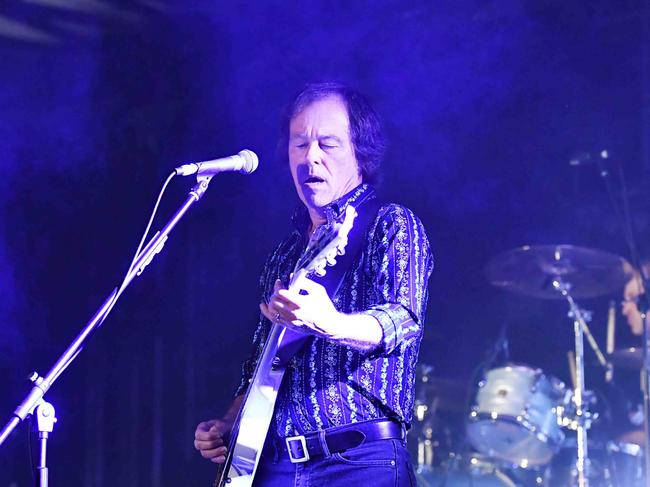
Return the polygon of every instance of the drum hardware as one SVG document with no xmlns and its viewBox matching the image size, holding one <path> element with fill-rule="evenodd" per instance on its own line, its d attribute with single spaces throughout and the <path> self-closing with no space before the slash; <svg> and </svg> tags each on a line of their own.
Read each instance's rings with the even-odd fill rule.
<svg viewBox="0 0 650 487">
<path fill-rule="evenodd" d="M 584 337 L 586 336 L 600 363 L 608 370 L 609 365 L 589 330 L 587 323 L 589 315 L 577 305 L 575 299 L 597 297 L 623 287 L 633 274 L 633 269 L 623 258 L 603 251 L 567 245 L 541 245 L 537 246 L 526 246 L 507 251 L 490 260 L 485 270 L 488 280 L 494 285 L 519 294 L 545 299 L 565 299 L 569 306 L 569 316 L 574 323 L 575 379 L 572 401 L 573 414 L 559 421 L 575 429 L 577 437 L 577 455 L 575 466 L 578 487 L 589 487 L 589 464 L 587 432 L 595 416 L 589 411 L 586 397 L 584 359 Z"/>
<path fill-rule="evenodd" d="M 586 324 L 592 322 L 593 313 L 588 310 L 580 308 L 578 310 L 583 320 L 583 332 L 586 337 L 588 342 L 593 350 L 600 365 L 604 368 L 607 373 L 611 368 L 611 364 L 609 364 L 605 356 L 602 352 L 597 342 L 591 333 L 589 326 Z M 574 314 L 573 310 L 569 310 L 567 314 L 568 317 L 574 320 L 576 319 L 576 315 Z"/>
<path fill-rule="evenodd" d="M 449 454 L 452 450 L 452 432 L 447 422 L 441 419 L 441 414 L 460 413 L 465 411 L 466 395 L 467 386 L 463 383 L 458 381 L 433 376 L 433 367 L 427 364 L 419 364 L 416 371 L 416 397 L 414 407 L 414 419 L 409 434 L 409 449 L 413 458 L 416 462 L 416 472 L 423 473 L 430 472 L 448 458 Z"/>
<path fill-rule="evenodd" d="M 591 346 L 600 364 L 608 371 L 621 360 L 630 358 L 632 354 L 614 350 L 608 322 L 607 355 L 602 353 L 589 328 L 590 312 L 577 306 L 576 299 L 596 297 L 622 287 L 631 275 L 631 266 L 622 258 L 605 252 L 566 245 L 556 246 L 528 246 L 504 253 L 491 261 L 486 268 L 486 273 L 492 284 L 513 292 L 545 299 L 564 299 L 568 304 L 568 315 L 573 323 L 575 353 L 571 353 L 571 367 L 573 371 L 573 391 L 540 370 L 523 365 L 512 364 L 487 370 L 481 380 L 477 382 L 474 400 L 466 420 L 466 433 L 470 442 L 480 453 L 471 457 L 451 454 L 448 461 L 442 461 L 446 471 L 440 478 L 440 463 L 429 471 L 434 486 L 541 485 L 548 487 L 580 486 L 584 487 L 640 487 L 638 471 L 626 464 L 639 465 L 639 457 L 615 443 L 604 445 L 588 441 L 587 434 L 598 415 L 592 408 L 596 396 L 585 388 L 584 341 Z M 415 410 L 416 418 L 428 418 L 448 400 L 448 391 L 435 384 L 440 389 Z M 434 429 L 424 428 L 422 436 L 422 461 L 432 464 L 436 446 Z M 553 465 L 561 448 L 563 461 L 561 474 Z M 563 441 L 565 433 L 575 438 L 571 446 Z M 429 378 L 425 382 L 430 391 L 435 389 Z M 634 472 L 622 478 L 621 471 Z M 534 473 L 536 478 L 518 477 Z M 502 331 L 501 343 L 508 339 Z M 594 447 L 593 462 L 589 454 Z M 500 351 L 495 346 L 494 357 Z M 496 473 L 504 475 L 503 480 Z"/>
<path fill-rule="evenodd" d="M 437 397 L 430 401 L 427 387 L 434 369 L 433 366 L 426 364 L 421 364 L 417 367 L 416 378 L 417 385 L 416 394 L 417 392 L 414 408 L 414 427 L 412 431 L 415 435 L 417 451 L 416 452 L 417 457 L 416 470 L 417 473 L 425 473 L 430 472 L 433 468 L 434 456 L 433 427 L 434 415 L 437 409 Z"/>
<path fill-rule="evenodd" d="M 613 487 L 641 487 L 645 484 L 644 479 L 644 456 L 642 447 L 636 444 L 616 442 L 608 442 L 606 446 L 609 461 L 605 470 L 605 477 L 609 485 Z"/>
<path fill-rule="evenodd" d="M 590 453 L 589 483 L 595 487 L 644 487 L 643 464 L 643 455 L 642 448 L 635 444 L 610 441 L 605 443 L 590 440 L 589 447 Z M 575 467 L 576 437 L 568 438 L 545 472 L 544 485 L 548 487 L 570 487 L 574 485 L 577 474 Z"/>
<path fill-rule="evenodd" d="M 423 428 L 417 440 L 417 466 L 416 471 L 420 473 L 432 471 L 434 467 L 435 453 L 434 455 L 435 450 L 439 445 L 433 437 L 433 428 L 429 425 Z"/>
<path fill-rule="evenodd" d="M 629 369 L 635 369 L 640 370 L 643 366 L 643 350 L 639 348 L 630 347 L 621 349 L 615 350 L 609 354 L 609 361 L 617 367 Z"/>
<path fill-rule="evenodd" d="M 528 245 L 507 251 L 492 258 L 485 267 L 485 274 L 489 282 L 493 285 L 518 294 L 544 299 L 563 299 L 552 284 L 556 278 L 570 285 L 573 299 L 599 297 L 622 288 L 633 275 L 633 268 L 625 259 L 604 251 L 569 245 Z"/>
<path fill-rule="evenodd" d="M 424 421 L 426 416 L 429 409 L 427 404 L 420 403 L 419 401 L 416 401 L 414 413 L 415 413 L 415 419 L 420 422 Z M 435 405 L 434 408 L 435 410 Z"/>
<path fill-rule="evenodd" d="M 429 406 L 425 403 L 418 399 L 415 404 L 414 417 L 416 424 L 415 428 L 417 445 L 417 465 L 416 469 L 419 473 L 433 470 L 434 460 L 434 450 L 437 445 L 434 439 L 433 418 L 429 412 Z M 435 399 L 431 411 L 436 412 Z"/>
<path fill-rule="evenodd" d="M 577 438 L 577 456 L 575 465 L 577 476 L 578 487 L 589 487 L 588 473 L 589 464 L 587 431 L 591 425 L 591 417 L 585 397 L 584 350 L 584 331 L 588 329 L 584 315 L 570 294 L 571 284 L 558 277 L 552 281 L 553 288 L 563 296 L 568 302 L 574 325 L 575 351 L 575 384 L 574 393 L 572 398 L 575 409 L 575 423 Z M 594 339 L 592 346 L 596 343 Z"/>
<path fill-rule="evenodd" d="M 458 487 L 462 486 L 485 487 L 518 487 L 518 483 L 513 478 L 511 471 L 513 466 L 478 453 L 466 454 L 452 454 L 440 470 L 431 475 L 433 485 L 437 487 Z"/>
<path fill-rule="evenodd" d="M 558 423 L 562 427 L 576 432 L 581 421 L 588 428 L 590 428 L 593 422 L 599 418 L 599 413 L 585 410 L 582 418 L 579 418 L 576 413 L 573 400 L 573 390 L 567 390 L 564 398 L 561 403 L 557 408 Z M 588 405 L 592 406 L 597 403 L 596 396 L 592 391 L 585 391 L 583 398 L 583 402 Z"/>
<path fill-rule="evenodd" d="M 466 428 L 467 435 L 472 446 L 485 455 L 507 461 L 522 468 L 545 465 L 552 457 L 564 438 L 557 415 L 558 408 L 565 395 L 565 385 L 555 378 L 546 375 L 539 369 L 533 369 L 524 365 L 511 364 L 488 371 L 484 379 L 479 382 L 475 402 L 470 411 Z"/>
<path fill-rule="evenodd" d="M 624 453 L 628 455 L 634 456 L 638 456 L 642 455 L 642 447 L 636 444 L 630 443 L 608 442 L 607 447 L 608 452 L 613 453 Z"/>
<path fill-rule="evenodd" d="M 610 358 L 615 349 L 615 340 L 616 318 L 616 301 L 610 300 L 608 308 L 607 330 L 606 341 L 606 353 Z M 611 360 L 607 360 L 607 368 L 605 374 L 605 381 L 610 384 L 613 380 L 613 376 L 614 372 Z"/>
</svg>

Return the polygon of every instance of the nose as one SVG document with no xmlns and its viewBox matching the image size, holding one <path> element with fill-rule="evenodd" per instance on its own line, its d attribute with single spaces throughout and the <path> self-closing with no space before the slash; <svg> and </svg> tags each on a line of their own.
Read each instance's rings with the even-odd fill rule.
<svg viewBox="0 0 650 487">
<path fill-rule="evenodd" d="M 309 145 L 306 155 L 306 159 L 309 163 L 316 164 L 321 164 L 321 159 L 322 153 L 318 141 L 312 141 Z"/>
</svg>

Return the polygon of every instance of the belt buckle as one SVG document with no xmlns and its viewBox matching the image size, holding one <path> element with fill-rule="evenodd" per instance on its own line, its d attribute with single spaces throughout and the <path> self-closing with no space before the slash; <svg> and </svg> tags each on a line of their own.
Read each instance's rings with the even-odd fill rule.
<svg viewBox="0 0 650 487">
<path fill-rule="evenodd" d="M 307 448 L 305 437 L 304 435 L 300 435 L 296 436 L 290 437 L 285 438 L 285 441 L 290 460 L 293 463 L 301 463 L 310 460 L 310 457 Z"/>
</svg>

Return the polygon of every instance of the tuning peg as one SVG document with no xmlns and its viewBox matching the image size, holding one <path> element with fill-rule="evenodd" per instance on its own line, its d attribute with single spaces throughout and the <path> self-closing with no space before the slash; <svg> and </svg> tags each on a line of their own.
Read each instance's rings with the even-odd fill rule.
<svg viewBox="0 0 650 487">
<path fill-rule="evenodd" d="M 340 255 L 344 255 L 345 253 L 345 247 L 339 247 L 341 246 L 337 247 L 337 254 Z"/>
<path fill-rule="evenodd" d="M 313 273 L 319 276 L 324 276 L 326 272 L 325 268 L 327 264 L 325 259 L 322 257 L 315 261 L 312 270 Z"/>
</svg>

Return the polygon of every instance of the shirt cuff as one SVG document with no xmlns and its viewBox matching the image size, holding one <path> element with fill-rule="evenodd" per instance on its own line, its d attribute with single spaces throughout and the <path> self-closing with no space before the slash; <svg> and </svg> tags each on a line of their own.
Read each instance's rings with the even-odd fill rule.
<svg viewBox="0 0 650 487">
<path fill-rule="evenodd" d="M 409 331 L 415 331 L 419 330 L 409 312 L 401 304 L 384 304 L 365 311 L 364 313 L 374 317 L 379 323 L 382 330 L 382 342 L 373 355 L 386 355 L 394 351 L 403 340 Z"/>
</svg>

